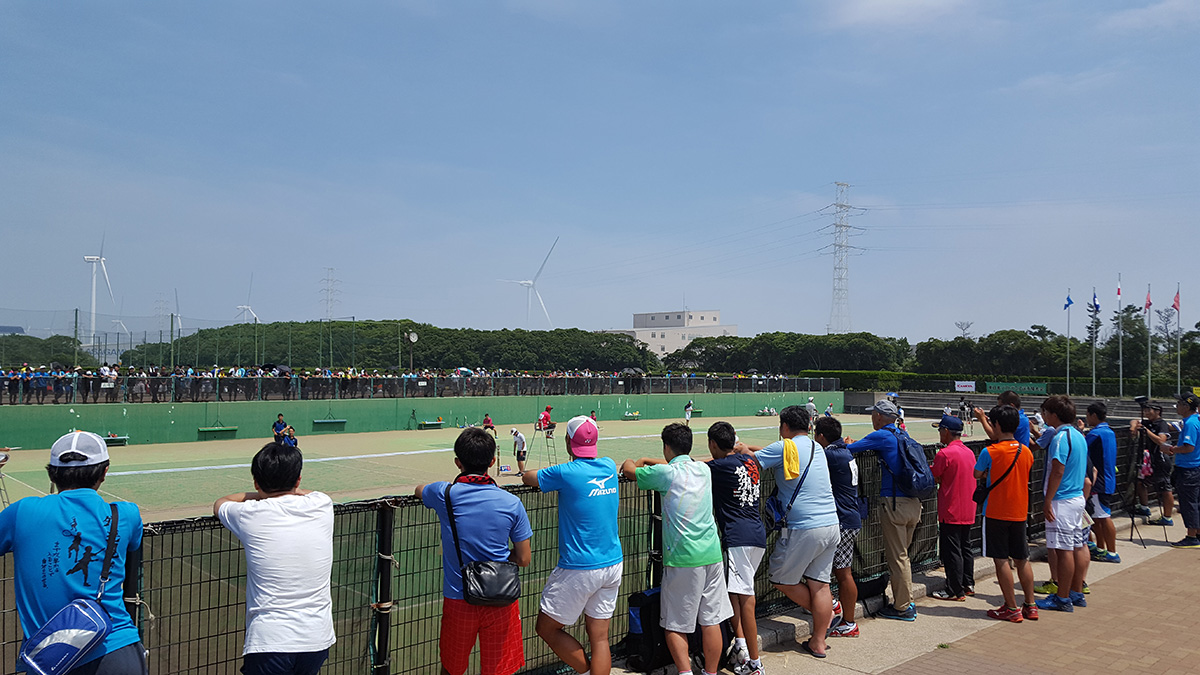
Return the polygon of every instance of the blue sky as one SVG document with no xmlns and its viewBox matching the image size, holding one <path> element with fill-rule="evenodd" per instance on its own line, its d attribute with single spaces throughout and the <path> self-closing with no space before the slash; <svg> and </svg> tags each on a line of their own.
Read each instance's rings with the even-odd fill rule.
<svg viewBox="0 0 1200 675">
<path fill-rule="evenodd" d="M 90 271 L 80 256 L 97 253 L 102 235 L 117 303 L 135 331 L 176 288 L 190 323 L 233 320 L 254 276 L 251 304 L 263 321 L 324 317 L 320 283 L 331 266 L 340 282 L 336 316 L 405 317 L 447 326 L 524 327 L 525 290 L 496 280 L 531 277 L 555 237 L 562 237 L 538 284 L 555 325 L 595 329 L 630 326 L 631 313 L 678 308 L 717 309 L 745 335 L 774 330 L 823 333 L 829 318 L 833 259 L 827 255 L 835 181 L 849 182 L 861 252 L 850 260 L 853 328 L 918 340 L 956 335 L 955 320 L 975 321 L 974 334 L 1041 323 L 1062 332 L 1067 287 L 1081 306 L 1095 285 L 1110 310 L 1120 270 L 1127 298 L 1140 303 L 1149 282 L 1162 308 L 1182 281 L 1185 325 L 1200 319 L 1196 236 L 1200 228 L 1200 3 L 1190 0 L 1019 2 L 952 0 L 850 0 L 791 3 L 636 2 L 521 0 L 491 3 L 401 2 L 3 3 L 0 8 L 0 237 L 9 264 L 0 309 L 88 308 Z M 117 312 L 101 290 L 100 312 Z"/>
</svg>

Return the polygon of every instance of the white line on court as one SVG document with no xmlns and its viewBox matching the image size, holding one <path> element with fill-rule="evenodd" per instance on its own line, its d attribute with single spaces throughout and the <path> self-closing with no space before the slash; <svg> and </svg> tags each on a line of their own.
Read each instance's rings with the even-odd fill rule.
<svg viewBox="0 0 1200 675">
<path fill-rule="evenodd" d="M 15 477 L 10 474 L 3 474 L 5 479 L 11 479 L 16 482 L 27 487 L 44 496 L 49 494 Z"/>
<path fill-rule="evenodd" d="M 176 473 L 215 470 L 249 468 L 249 463 L 206 466 L 184 467 L 116 472 L 109 472 L 109 477 Z M 403 456 L 452 452 L 453 447 L 412 451 L 404 451 L 384 453 L 341 456 L 306 459 L 305 463 L 328 462 L 363 459 L 371 459 L 398 456 Z M 619 440 L 657 438 L 659 434 L 601 437 L 601 440 Z M 741 431 L 767 430 L 777 428 L 774 426 L 765 426 L 761 427 L 743 427 Z M 864 425 L 870 423 L 862 422 L 846 423 L 844 426 Z M 695 430 L 694 435 L 708 432 L 705 430 Z"/>
</svg>

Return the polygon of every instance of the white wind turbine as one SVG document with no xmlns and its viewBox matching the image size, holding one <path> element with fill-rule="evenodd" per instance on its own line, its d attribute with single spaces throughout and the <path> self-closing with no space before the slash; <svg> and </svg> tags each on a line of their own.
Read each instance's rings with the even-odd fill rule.
<svg viewBox="0 0 1200 675">
<path fill-rule="evenodd" d="M 96 300 L 97 272 L 102 270 L 111 301 L 115 307 L 115 297 L 113 294 L 105 263 L 105 259 L 103 256 L 104 238 L 102 235 L 102 241 L 99 255 L 90 256 L 84 255 L 84 261 L 92 265 L 91 296 L 90 340 L 95 341 L 96 321 Z"/>
<path fill-rule="evenodd" d="M 536 288 L 536 283 L 542 272 L 559 239 L 557 236 L 545 258 L 533 278 L 529 280 L 501 280 L 502 282 L 519 284 L 527 289 L 527 310 L 526 325 L 529 326 L 532 303 L 532 298 L 536 295 L 542 308 L 550 328 L 553 329 L 554 325 L 549 315 L 543 300 Z"/>
</svg>

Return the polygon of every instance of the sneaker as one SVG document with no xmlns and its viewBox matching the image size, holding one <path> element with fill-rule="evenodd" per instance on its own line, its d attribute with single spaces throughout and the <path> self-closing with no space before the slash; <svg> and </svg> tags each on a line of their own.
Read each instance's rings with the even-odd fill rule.
<svg viewBox="0 0 1200 675">
<path fill-rule="evenodd" d="M 1087 602 L 1082 592 L 1071 591 L 1069 594 L 1070 602 L 1076 607 L 1087 607 Z"/>
<path fill-rule="evenodd" d="M 737 666 L 733 667 L 733 672 L 737 675 L 764 675 L 766 669 L 762 666 L 756 667 L 749 663 L 747 663 L 741 666 Z"/>
<path fill-rule="evenodd" d="M 1132 510 L 1134 515 L 1147 517 L 1151 515 L 1151 511 L 1149 507 L 1144 505 L 1135 505 Z"/>
<path fill-rule="evenodd" d="M 914 603 L 909 603 L 903 610 L 899 610 L 890 604 L 886 606 L 878 612 L 877 616 L 883 618 L 906 621 L 910 622 L 915 621 L 917 613 Z"/>
<path fill-rule="evenodd" d="M 1096 543 L 1091 541 L 1087 541 L 1087 546 L 1089 553 L 1093 555 L 1097 552 L 1098 548 Z"/>
<path fill-rule="evenodd" d="M 1086 581 L 1084 581 L 1082 585 L 1082 593 L 1086 595 L 1091 593 L 1090 592 L 1090 588 Z"/>
<path fill-rule="evenodd" d="M 1023 619 L 1034 621 L 1039 619 L 1038 609 L 1036 604 L 1024 604 L 1021 611 Z"/>
<path fill-rule="evenodd" d="M 1098 549 L 1093 547 L 1090 551 L 1090 557 L 1091 561 L 1104 562 L 1108 554 L 1109 553 L 1105 550 Z"/>
<path fill-rule="evenodd" d="M 847 622 L 843 621 L 829 631 L 828 637 L 859 637 L 859 628 L 857 623 L 851 622 Z"/>
<path fill-rule="evenodd" d="M 1120 563 L 1121 559 L 1119 555 L 1109 551 L 1106 555 L 1097 560 L 1101 562 L 1114 563 Z"/>
<path fill-rule="evenodd" d="M 1172 527 L 1174 524 L 1173 518 L 1160 517 L 1146 521 L 1146 525 L 1156 526 Z"/>
<path fill-rule="evenodd" d="M 730 649 L 729 663 L 733 666 L 736 674 L 738 668 L 749 664 L 750 659 L 747 647 L 739 646 L 733 646 Z"/>
<path fill-rule="evenodd" d="M 975 597 L 975 591 L 973 586 L 965 586 L 964 589 L 965 595 L 969 597 Z"/>
<path fill-rule="evenodd" d="M 1073 612 L 1074 606 L 1070 599 L 1064 599 L 1055 594 L 1036 601 L 1037 607 L 1042 610 L 1052 610 L 1068 612 Z"/>
<path fill-rule="evenodd" d="M 936 599 L 941 600 L 963 602 L 966 600 L 965 594 L 956 596 L 945 590 L 939 590 L 933 592 L 930 596 Z"/>
<path fill-rule="evenodd" d="M 1053 595 L 1057 594 L 1058 587 L 1055 581 L 1051 580 L 1039 586 L 1035 586 L 1034 591 L 1038 594 Z"/>
<path fill-rule="evenodd" d="M 1016 623 L 1023 622 L 1023 615 L 1021 610 L 1014 608 L 1010 608 L 1006 606 L 993 609 L 987 611 L 987 616 L 994 619 Z"/>
<path fill-rule="evenodd" d="M 839 600 L 835 598 L 833 601 L 833 605 L 832 610 L 833 618 L 831 622 L 831 626 L 836 625 L 840 622 L 843 615 L 843 607 Z"/>
<path fill-rule="evenodd" d="M 1172 542 L 1170 546 L 1177 548 L 1184 548 L 1193 549 L 1200 548 L 1200 539 L 1190 536 L 1188 536 L 1177 542 Z"/>
</svg>

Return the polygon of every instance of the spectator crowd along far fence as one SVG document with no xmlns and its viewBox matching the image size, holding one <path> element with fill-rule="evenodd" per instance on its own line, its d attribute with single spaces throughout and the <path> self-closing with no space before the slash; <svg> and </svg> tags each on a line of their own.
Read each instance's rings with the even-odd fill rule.
<svg viewBox="0 0 1200 675">
<path fill-rule="evenodd" d="M 650 376 L 631 368 L 624 372 L 565 371 L 536 374 L 461 368 L 450 371 L 392 371 L 347 368 L 294 370 L 286 366 L 221 367 L 201 368 L 181 365 L 175 368 L 105 366 L 95 369 L 24 365 L 0 370 L 0 405 L 31 405 L 83 403 L 157 403 L 235 401 L 505 396 L 588 395 L 617 394 L 779 393 L 839 390 L 838 378 L 804 378 L 752 373 L 729 377 L 691 373 Z"/>
</svg>

